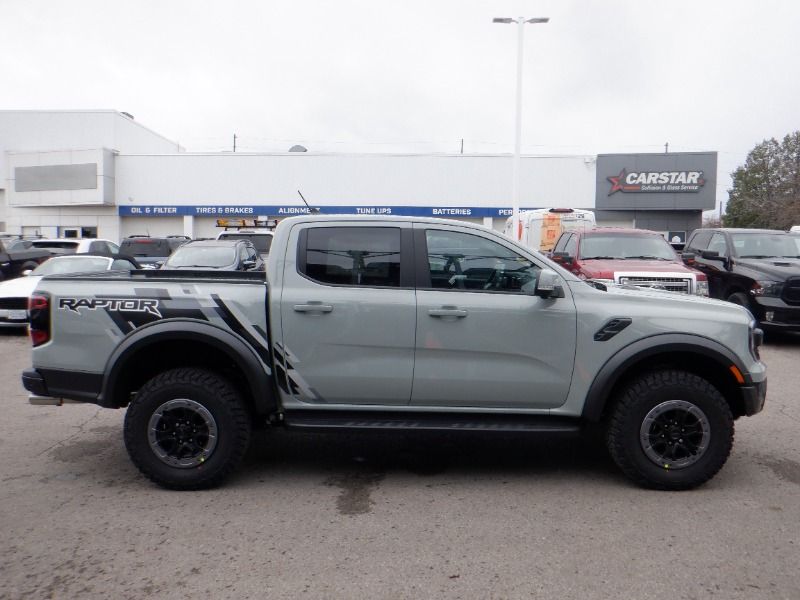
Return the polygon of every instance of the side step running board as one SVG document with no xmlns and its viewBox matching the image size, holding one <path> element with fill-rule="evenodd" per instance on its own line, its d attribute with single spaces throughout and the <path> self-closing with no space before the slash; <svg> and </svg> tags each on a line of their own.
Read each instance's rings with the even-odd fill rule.
<svg viewBox="0 0 800 600">
<path fill-rule="evenodd" d="M 300 411 L 287 411 L 282 422 L 289 428 L 324 430 L 337 429 L 362 430 L 410 430 L 475 431 L 560 433 L 575 432 L 580 430 L 579 420 L 560 417 L 525 415 L 506 415 L 486 413 L 450 414 L 414 412 L 397 412 L 391 413 L 362 411 L 356 412 L 304 410 Z"/>
</svg>

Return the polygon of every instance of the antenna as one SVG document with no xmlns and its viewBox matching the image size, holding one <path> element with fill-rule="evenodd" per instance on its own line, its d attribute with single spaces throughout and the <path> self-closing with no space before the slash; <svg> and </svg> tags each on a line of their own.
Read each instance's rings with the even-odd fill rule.
<svg viewBox="0 0 800 600">
<path fill-rule="evenodd" d="M 306 206 L 309 210 L 309 214 L 319 214 L 321 209 L 317 208 L 312 208 L 308 203 L 299 189 L 297 192 L 303 201 Z"/>
</svg>

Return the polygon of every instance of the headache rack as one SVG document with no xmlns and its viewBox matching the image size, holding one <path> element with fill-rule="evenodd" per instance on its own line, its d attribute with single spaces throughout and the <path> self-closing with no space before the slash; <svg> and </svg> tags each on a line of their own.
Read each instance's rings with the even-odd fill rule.
<svg viewBox="0 0 800 600">
<path fill-rule="evenodd" d="M 218 227 L 224 227 L 226 231 L 230 229 L 235 230 L 246 228 L 254 228 L 275 229 L 279 223 L 278 219 L 271 218 L 267 219 L 228 218 L 221 218 L 216 221 Z"/>
</svg>

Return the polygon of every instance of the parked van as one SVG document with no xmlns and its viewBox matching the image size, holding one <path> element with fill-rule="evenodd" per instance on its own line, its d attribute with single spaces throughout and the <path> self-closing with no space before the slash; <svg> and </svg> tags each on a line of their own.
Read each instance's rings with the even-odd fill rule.
<svg viewBox="0 0 800 600">
<path fill-rule="evenodd" d="M 596 223 L 594 212 L 585 210 L 566 208 L 551 208 L 549 209 L 538 209 L 527 211 L 520 211 L 519 215 L 520 223 L 520 230 L 519 241 L 525 245 L 541 252 L 551 252 L 558 238 L 564 231 L 579 230 L 583 231 L 595 227 Z M 513 217 L 509 217 L 506 222 L 503 233 L 513 239 Z"/>
</svg>

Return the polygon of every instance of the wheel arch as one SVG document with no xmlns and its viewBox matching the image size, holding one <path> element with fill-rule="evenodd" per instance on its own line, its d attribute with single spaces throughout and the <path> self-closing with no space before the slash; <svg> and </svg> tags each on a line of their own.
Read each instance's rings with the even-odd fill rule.
<svg viewBox="0 0 800 600">
<path fill-rule="evenodd" d="M 745 379 L 745 385 L 751 384 L 747 370 L 735 354 L 715 340 L 692 334 L 661 334 L 640 340 L 621 349 L 606 362 L 597 374 L 589 389 L 582 414 L 583 419 L 596 422 L 603 418 L 618 389 L 638 374 L 660 368 L 679 368 L 700 376 L 712 383 L 728 402 L 735 417 L 745 415 L 743 392 L 730 368 L 735 365 Z"/>
<path fill-rule="evenodd" d="M 277 409 L 277 398 L 272 386 L 271 368 L 262 361 L 254 349 L 237 335 L 210 323 L 187 319 L 162 320 L 139 328 L 118 344 L 107 361 L 98 403 L 105 407 L 119 408 L 127 405 L 130 395 L 157 373 L 177 367 L 205 367 L 227 376 L 242 393 L 254 412 L 259 415 L 266 415 Z"/>
</svg>

